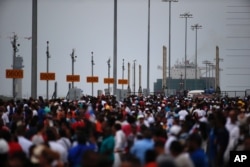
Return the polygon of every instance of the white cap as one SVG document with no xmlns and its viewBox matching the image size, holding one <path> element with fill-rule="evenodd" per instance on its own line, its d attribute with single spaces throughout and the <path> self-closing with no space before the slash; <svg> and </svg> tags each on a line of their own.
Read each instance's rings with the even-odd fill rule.
<svg viewBox="0 0 250 167">
<path fill-rule="evenodd" d="M 6 140 L 2 139 L 0 139 L 0 154 L 4 154 L 8 153 L 9 149 L 8 142 L 7 144 Z"/>
<path fill-rule="evenodd" d="M 181 129 L 181 127 L 177 125 L 173 125 L 170 129 L 169 133 L 173 135 L 178 135 L 180 133 Z"/>
</svg>

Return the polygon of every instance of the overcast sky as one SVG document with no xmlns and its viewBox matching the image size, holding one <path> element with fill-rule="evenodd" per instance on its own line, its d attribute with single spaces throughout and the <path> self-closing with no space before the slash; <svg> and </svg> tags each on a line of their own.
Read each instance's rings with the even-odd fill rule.
<svg viewBox="0 0 250 167">
<path fill-rule="evenodd" d="M 91 76 L 91 52 L 94 51 L 94 75 L 99 76 L 99 83 L 94 85 L 94 93 L 107 87 L 103 82 L 103 78 L 108 77 L 108 71 L 107 60 L 111 58 L 111 71 L 113 68 L 113 19 L 114 15 L 113 4 L 114 0 L 38 0 L 38 95 L 46 96 L 46 81 L 39 81 L 39 72 L 46 72 L 46 41 L 49 41 L 49 46 L 51 58 L 49 60 L 50 72 L 55 72 L 58 85 L 58 96 L 64 96 L 67 94 L 68 84 L 66 81 L 66 75 L 71 73 L 71 59 L 70 54 L 74 48 L 77 56 L 75 64 L 75 74 L 79 74 L 81 78 L 81 82 L 75 84 L 75 86 L 82 89 L 84 94 L 91 94 L 91 84 L 86 82 L 86 76 Z M 220 63 L 221 69 L 221 90 L 241 90 L 250 89 L 250 0 L 180 0 L 176 3 L 172 3 L 172 19 L 171 64 L 184 60 L 185 50 L 185 20 L 180 18 L 179 15 L 185 12 L 189 12 L 193 14 L 193 18 L 188 19 L 188 29 L 187 56 L 190 61 L 194 61 L 195 47 L 195 32 L 191 30 L 190 26 L 197 23 L 202 24 L 202 29 L 198 30 L 198 66 L 204 66 L 201 61 L 208 60 L 214 62 L 216 45 L 220 47 L 220 57 L 224 60 Z M 24 61 L 23 96 L 29 97 L 31 93 L 31 40 L 27 40 L 26 37 L 30 37 L 32 32 L 32 0 L 0 0 L 0 94 L 7 95 L 12 95 L 12 79 L 5 79 L 5 70 L 12 67 L 12 48 L 9 37 L 15 32 L 19 37 L 18 42 L 20 45 L 18 55 L 22 56 Z M 122 59 L 125 59 L 125 79 L 127 76 L 127 62 L 133 63 L 136 58 L 137 78 L 138 76 L 138 65 L 142 65 L 142 87 L 146 89 L 147 55 L 147 6 L 148 0 L 118 0 L 118 64 L 117 75 L 118 79 L 122 79 Z M 157 78 L 162 78 L 162 71 L 156 67 L 162 64 L 162 45 L 168 46 L 168 22 L 169 4 L 160 0 L 151 0 L 151 27 L 150 54 L 151 58 L 150 65 L 150 91 L 153 91 L 153 84 Z M 54 85 L 54 81 L 49 81 L 51 97 Z M 136 90 L 138 90 L 138 83 L 136 83 Z M 117 88 L 121 88 L 120 84 Z"/>
</svg>

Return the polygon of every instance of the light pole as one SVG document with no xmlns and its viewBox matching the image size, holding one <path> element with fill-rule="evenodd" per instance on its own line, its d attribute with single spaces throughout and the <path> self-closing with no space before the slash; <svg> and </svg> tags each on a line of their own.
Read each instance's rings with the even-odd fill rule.
<svg viewBox="0 0 250 167">
<path fill-rule="evenodd" d="M 75 49 L 72 49 L 72 52 L 70 56 L 71 56 L 72 62 L 72 75 L 74 75 L 74 64 L 76 60 L 76 57 L 78 57 L 74 55 L 75 51 Z M 72 82 L 72 88 L 74 88 L 74 82 Z"/>
<path fill-rule="evenodd" d="M 206 90 L 208 87 L 208 82 L 207 84 L 208 80 L 207 82 L 208 78 L 207 73 L 208 69 L 207 68 L 208 66 L 211 62 L 207 60 L 203 61 L 203 64 L 207 65 L 206 66 Z"/>
<path fill-rule="evenodd" d="M 150 0 L 148 0 L 148 32 L 147 47 L 147 95 L 149 94 L 150 90 L 149 91 L 150 87 L 149 83 L 150 77 Z"/>
<path fill-rule="evenodd" d="M 124 79 L 124 74 L 125 68 L 124 64 L 124 60 L 123 58 L 122 69 L 122 79 Z M 122 83 L 122 91 L 123 93 L 124 86 Z"/>
<path fill-rule="evenodd" d="M 187 69 L 187 63 L 186 65 L 187 61 L 187 20 L 188 18 L 192 18 L 192 14 L 189 13 L 189 12 L 185 12 L 187 13 L 180 14 L 180 18 L 185 18 L 185 60 L 184 65 L 185 65 L 184 80 L 184 87 L 185 91 L 187 89 L 186 85 Z"/>
<path fill-rule="evenodd" d="M 17 44 L 17 40 L 18 38 L 16 34 L 14 34 L 13 39 L 11 42 L 13 50 L 13 63 L 12 68 L 15 69 L 17 68 L 16 61 L 16 53 L 18 52 L 18 48 L 20 45 L 21 44 Z M 16 100 L 16 94 L 17 96 L 16 87 L 16 80 L 17 79 L 13 78 L 13 84 L 12 82 L 13 92 L 13 98 L 15 102 Z"/>
<path fill-rule="evenodd" d="M 170 89 L 170 85 L 171 81 L 170 82 L 171 76 L 171 2 L 178 2 L 178 0 L 161 0 L 164 2 L 169 2 L 169 45 L 168 50 L 169 52 L 168 57 L 169 55 L 168 64 L 168 74 L 169 72 L 168 77 L 168 90 Z"/>
<path fill-rule="evenodd" d="M 110 60 L 111 62 L 110 57 L 107 62 L 108 68 L 108 78 L 110 78 L 110 66 L 111 68 L 110 62 Z M 110 95 L 110 83 L 108 83 L 108 95 Z"/>
<path fill-rule="evenodd" d="M 196 25 L 192 25 L 191 28 L 193 31 L 194 29 L 196 34 L 195 41 L 195 89 L 197 89 L 197 30 L 202 28 L 202 26 L 198 24 L 194 24 Z"/>
<path fill-rule="evenodd" d="M 113 43 L 114 41 L 113 46 L 113 73 L 114 83 L 113 88 L 114 86 L 113 91 L 113 95 L 116 95 L 117 87 L 117 0 L 114 0 L 114 39 Z"/>
<path fill-rule="evenodd" d="M 134 61 L 134 73 L 133 86 L 134 95 L 135 95 L 135 91 L 136 87 L 135 89 L 136 85 L 136 80 L 135 82 L 136 78 L 136 63 L 135 65 L 136 61 L 135 59 Z"/>
<path fill-rule="evenodd" d="M 93 78 L 94 73 L 94 69 L 93 68 L 95 64 L 94 65 L 93 54 L 93 50 L 91 53 L 92 57 L 91 55 L 91 66 L 92 64 L 91 70 L 91 74 Z M 94 90 L 93 85 L 93 81 L 92 84 L 92 97 L 93 95 L 93 88 Z"/>
<path fill-rule="evenodd" d="M 50 56 L 49 51 L 49 41 L 47 41 L 47 46 L 46 55 L 47 59 L 46 70 L 47 74 L 49 71 L 49 60 Z M 46 80 L 46 97 L 48 101 L 49 99 L 49 80 Z"/>
</svg>

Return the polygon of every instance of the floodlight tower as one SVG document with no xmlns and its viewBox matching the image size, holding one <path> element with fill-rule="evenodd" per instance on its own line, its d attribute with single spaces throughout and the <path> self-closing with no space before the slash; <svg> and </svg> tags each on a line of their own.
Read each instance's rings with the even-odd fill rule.
<svg viewBox="0 0 250 167">
<path fill-rule="evenodd" d="M 184 62 L 185 60 L 184 64 L 185 66 L 184 77 L 184 87 L 185 91 L 187 89 L 186 85 L 187 69 L 187 20 L 188 18 L 192 18 L 192 14 L 188 13 L 190 12 L 186 12 L 182 14 L 180 14 L 180 18 L 185 18 L 185 58 Z"/>
<path fill-rule="evenodd" d="M 74 64 L 76 60 L 77 55 L 76 57 L 75 54 L 75 49 L 72 49 L 72 53 L 70 54 L 72 61 L 72 75 L 74 75 Z M 72 88 L 74 88 L 74 82 L 72 82 Z"/>
<path fill-rule="evenodd" d="M 194 24 L 196 25 L 192 25 L 191 28 L 193 30 L 195 30 L 196 37 L 195 38 L 195 89 L 197 89 L 197 67 L 198 69 L 197 62 L 197 37 L 198 39 L 197 34 L 197 30 L 202 28 L 202 26 L 198 24 Z"/>
<path fill-rule="evenodd" d="M 110 60 L 111 62 L 110 57 L 107 62 L 108 68 L 108 78 L 110 78 L 110 69 L 111 67 L 110 62 Z M 110 83 L 108 83 L 108 95 L 110 95 Z"/>
<path fill-rule="evenodd" d="M 168 74 L 169 72 L 168 77 L 168 90 L 170 89 L 170 85 L 171 81 L 170 82 L 171 76 L 171 6 L 172 2 L 178 2 L 178 0 L 162 0 L 162 2 L 169 2 L 169 39 L 168 37 L 169 41 L 168 54 L 169 59 L 168 57 L 168 59 L 169 63 L 168 61 Z"/>
<path fill-rule="evenodd" d="M 93 50 L 91 53 L 91 63 L 92 67 L 91 65 L 91 72 L 93 78 L 94 72 L 94 65 L 95 65 L 93 57 Z M 93 97 L 93 92 L 94 88 L 93 85 L 94 85 L 92 81 L 92 95 Z"/>
<path fill-rule="evenodd" d="M 50 56 L 49 51 L 49 41 L 47 41 L 47 46 L 46 55 L 47 59 L 46 68 L 47 74 L 49 71 L 49 60 Z M 49 83 L 49 80 L 46 80 L 46 97 L 48 101 L 49 99 L 49 85 L 48 87 Z"/>
</svg>

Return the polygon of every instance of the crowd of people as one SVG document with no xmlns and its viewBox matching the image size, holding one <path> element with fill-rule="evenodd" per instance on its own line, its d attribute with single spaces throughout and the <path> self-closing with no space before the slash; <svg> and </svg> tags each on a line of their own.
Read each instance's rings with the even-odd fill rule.
<svg viewBox="0 0 250 167">
<path fill-rule="evenodd" d="M 159 95 L 141 96 L 131 95 L 121 101 L 117 100 L 115 96 L 107 96 L 103 95 L 98 97 L 84 96 L 79 100 L 56 99 L 44 100 L 41 96 L 37 99 L 7 100 L 9 101 L 0 100 L 0 167 L 24 167 L 28 166 L 35 167 L 39 166 L 46 167 L 118 167 L 218 167 L 229 166 L 230 151 L 239 150 L 250 151 L 250 97 L 238 98 L 221 97 L 205 98 L 193 98 Z"/>
</svg>

